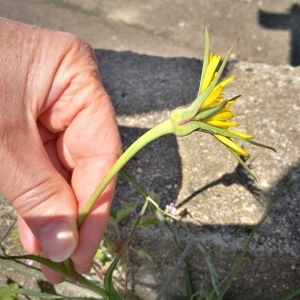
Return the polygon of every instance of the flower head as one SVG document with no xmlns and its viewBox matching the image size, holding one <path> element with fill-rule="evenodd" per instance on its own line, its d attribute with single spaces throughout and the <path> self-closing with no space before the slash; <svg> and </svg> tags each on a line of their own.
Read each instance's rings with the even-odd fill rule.
<svg viewBox="0 0 300 300">
<path fill-rule="evenodd" d="M 166 213 L 170 213 L 171 215 L 175 216 L 177 211 L 176 207 L 174 203 L 170 203 L 169 205 L 166 205 Z"/>
<path fill-rule="evenodd" d="M 27 258 L 26 263 L 28 266 L 32 266 L 33 264 L 33 260 L 28 259 Z"/>
<path fill-rule="evenodd" d="M 225 99 L 223 92 L 224 87 L 232 81 L 235 77 L 230 77 L 220 82 L 219 81 L 228 59 L 234 45 L 230 48 L 221 65 L 218 70 L 221 57 L 209 52 L 209 41 L 208 32 L 206 28 L 205 37 L 205 49 L 202 72 L 198 94 L 195 100 L 189 105 L 184 107 L 180 107 L 172 111 L 170 118 L 173 125 L 174 132 L 179 136 L 187 135 L 196 130 L 206 132 L 212 135 L 224 145 L 251 175 L 255 178 L 251 171 L 239 156 L 250 157 L 249 153 L 236 143 L 234 140 L 238 140 L 274 150 L 273 148 L 257 143 L 252 140 L 253 136 L 248 134 L 233 130 L 230 128 L 239 126 L 239 123 L 233 120 L 234 114 L 231 109 L 231 107 L 241 95 L 236 96 L 230 99 Z"/>
</svg>

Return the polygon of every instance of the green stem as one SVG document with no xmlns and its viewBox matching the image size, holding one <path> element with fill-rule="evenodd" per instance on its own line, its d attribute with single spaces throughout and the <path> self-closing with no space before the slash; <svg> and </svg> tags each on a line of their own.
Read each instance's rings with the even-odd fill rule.
<svg viewBox="0 0 300 300">
<path fill-rule="evenodd" d="M 172 269 L 164 283 L 159 292 L 156 298 L 156 300 L 158 300 L 162 299 L 163 296 L 168 288 L 169 288 L 172 281 L 174 277 L 178 272 L 181 266 L 185 264 L 184 261 L 186 257 L 189 253 L 191 249 L 196 242 L 193 238 L 192 240 L 190 240 L 184 251 L 182 253 L 180 257 L 177 261 L 175 265 Z M 191 299 L 190 295 L 189 294 L 188 299 Z"/>
<path fill-rule="evenodd" d="M 104 297 L 104 299 L 108 299 L 108 292 L 104 289 L 90 281 L 80 274 L 75 271 L 73 267 L 72 262 L 70 258 L 69 258 L 63 262 L 64 265 L 66 269 L 70 275 L 68 278 L 71 280 L 72 280 L 76 279 L 80 284 L 91 291 L 95 292 L 95 293 Z"/>
<path fill-rule="evenodd" d="M 120 172 L 125 179 L 131 183 L 134 187 L 140 194 L 146 200 L 149 195 L 147 191 L 140 185 L 128 171 L 124 168 L 123 167 L 120 171 Z"/>
<path fill-rule="evenodd" d="M 284 192 L 286 189 L 292 185 L 294 181 L 290 181 L 282 188 L 277 192 L 268 205 L 260 220 L 257 223 L 247 239 L 246 243 L 238 259 L 230 273 L 227 278 L 224 278 L 222 282 L 218 285 L 221 287 L 221 293 L 217 296 L 216 300 L 222 300 L 224 295 L 228 290 L 242 263 L 243 262 L 251 243 L 256 233 L 261 226 L 262 224 L 265 220 L 270 211 L 274 205 Z M 212 291 L 214 292 L 217 290 L 215 289 Z"/>
<path fill-rule="evenodd" d="M 63 263 L 69 274 L 70 274 L 69 279 L 72 280 L 76 279 L 80 284 L 91 291 L 95 292 L 95 293 L 104 297 L 104 299 L 108 299 L 108 292 L 104 289 L 90 281 L 80 274 L 75 271 L 73 267 L 72 262 L 70 258 L 69 258 L 63 262 Z"/>
<path fill-rule="evenodd" d="M 77 219 L 77 224 L 78 228 L 81 226 L 85 219 L 96 202 L 104 190 L 111 181 L 117 174 L 121 169 L 134 155 L 146 145 L 155 139 L 162 136 L 173 132 L 173 127 L 170 119 L 168 119 L 154 127 L 148 131 L 137 140 L 123 153 L 93 192 L 86 204 L 81 211 Z M 107 291 L 89 281 L 79 274 L 73 269 L 72 263 L 70 259 L 64 260 L 64 266 L 66 270 L 70 275 L 75 277 L 82 285 L 102 296 L 107 300 L 109 296 Z"/>
<path fill-rule="evenodd" d="M 133 235 L 137 229 L 142 217 L 144 214 L 147 208 L 149 201 L 148 197 L 146 200 L 142 208 L 139 216 L 135 223 L 135 224 L 124 244 L 123 244 L 121 249 L 111 264 L 106 272 L 104 280 L 104 286 L 106 291 L 109 291 L 109 300 L 123 300 L 123 298 L 117 291 L 114 286 L 113 281 L 113 273 L 115 269 L 117 264 L 128 245 Z"/>
<path fill-rule="evenodd" d="M 148 192 L 139 184 L 129 172 L 124 169 L 126 168 L 122 168 L 120 172 L 129 182 L 131 182 L 136 189 L 145 199 L 146 201 L 151 199 L 150 204 L 152 208 L 155 212 L 156 217 L 164 226 L 168 231 L 171 234 L 173 243 L 179 256 L 181 255 L 182 251 L 177 239 L 169 224 L 163 214 L 160 210 L 158 206 L 154 205 L 155 201 L 150 197 Z M 185 262 L 183 265 L 183 269 L 185 277 L 186 288 L 187 296 L 188 299 L 191 299 L 193 293 L 192 292 L 192 288 L 191 281 Z"/>
<path fill-rule="evenodd" d="M 80 284 L 91 291 L 95 292 L 96 294 L 100 295 L 106 300 L 110 299 L 109 298 L 109 292 L 99 286 L 90 281 L 83 276 L 77 273 L 76 276 L 76 278 Z"/>
<path fill-rule="evenodd" d="M 173 127 L 169 118 L 163 122 L 157 125 L 148 131 L 137 140 L 123 153 L 110 170 L 93 192 L 86 204 L 83 208 L 79 214 L 77 221 L 78 228 L 82 224 L 95 203 L 104 190 L 110 182 L 117 174 L 124 165 L 141 149 L 146 145 L 155 139 L 159 137 L 173 132 Z"/>
</svg>

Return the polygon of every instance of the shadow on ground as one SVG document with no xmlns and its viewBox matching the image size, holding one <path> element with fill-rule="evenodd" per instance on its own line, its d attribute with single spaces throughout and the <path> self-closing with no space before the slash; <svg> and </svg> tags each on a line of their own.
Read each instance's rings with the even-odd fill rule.
<svg viewBox="0 0 300 300">
<path fill-rule="evenodd" d="M 113 102 L 118 116 L 123 121 L 120 130 L 125 149 L 154 124 L 157 118 L 174 108 L 189 103 L 197 92 L 201 63 L 195 59 L 150 57 L 129 52 L 117 52 L 105 50 L 96 50 L 103 83 Z M 299 260 L 300 244 L 299 220 L 300 216 L 299 199 L 300 184 L 298 180 L 288 188 L 280 198 L 256 236 L 237 277 L 233 282 L 225 299 L 252 300 L 260 299 L 269 300 L 279 299 L 283 295 L 300 285 L 300 264 Z M 269 200 L 289 181 L 300 177 L 300 163 L 291 166 L 285 174 L 266 191 L 260 190 L 238 166 L 231 172 L 227 173 L 196 187 L 186 199 L 180 197 L 183 176 L 182 157 L 177 140 L 174 135 L 168 135 L 151 143 L 141 151 L 128 163 L 127 168 L 147 190 L 154 194 L 162 207 L 171 202 L 177 202 L 179 207 L 192 202 L 186 214 L 191 214 L 191 209 L 197 209 L 197 197 L 202 195 L 207 190 L 219 185 L 227 187 L 234 185 L 244 188 L 260 201 L 265 199 Z M 154 299 L 159 288 L 178 258 L 170 237 L 159 225 L 149 229 L 139 230 L 134 239 L 133 248 L 144 248 L 152 258 L 153 262 L 138 258 L 134 251 L 129 251 L 128 258 L 130 262 L 131 274 L 130 289 L 132 293 L 130 299 L 140 299 L 147 300 Z M 226 225 L 196 224 L 183 218 L 185 228 L 176 222 L 173 227 L 183 250 L 191 238 L 203 241 L 207 247 L 215 263 L 220 281 L 226 276 L 239 256 L 252 227 L 244 225 Z M 195 291 L 212 289 L 209 273 L 204 258 L 198 249 L 192 248 L 186 261 Z M 142 205 L 143 200 L 120 175 L 113 205 L 120 208 L 126 203 L 135 201 Z M 180 271 L 171 283 L 165 300 L 186 300 L 184 289 L 184 274 Z M 130 228 L 127 222 L 119 225 L 125 237 Z M 259 162 L 253 161 L 257 168 Z M 133 124 L 131 120 L 138 120 Z M 142 124 L 139 128 L 135 124 Z"/>
<path fill-rule="evenodd" d="M 258 11 L 258 21 L 261 26 L 268 29 L 272 30 L 285 30 L 290 31 L 291 38 L 290 47 L 290 64 L 293 66 L 300 66 L 300 5 L 295 3 L 291 7 L 288 12 L 283 13 L 279 13 L 269 12 L 261 10 Z"/>
<path fill-rule="evenodd" d="M 103 50 L 96 50 L 103 83 L 114 103 L 117 114 L 120 118 L 137 118 L 145 128 L 120 126 L 120 129 L 125 148 L 150 127 L 145 123 L 148 119 L 147 114 L 167 111 L 190 102 L 196 93 L 202 64 L 194 59 L 150 57 L 129 52 L 118 52 Z M 295 182 L 280 198 L 257 235 L 238 275 L 224 299 L 265 299 L 276 299 L 300 285 L 300 265 L 296 255 L 300 252 L 299 212 L 299 182 Z M 246 188 L 256 199 L 264 204 L 293 178 L 300 178 L 300 165 L 293 167 L 273 186 L 267 191 L 261 191 L 245 173 L 241 167 L 237 165 L 233 172 L 225 174 L 193 191 L 187 199 L 177 199 L 182 183 L 182 163 L 175 136 L 166 136 L 145 147 L 127 166 L 145 188 L 155 193 L 161 207 L 177 200 L 179 208 L 210 188 L 219 185 L 228 186 L 236 184 Z M 134 247 L 145 247 L 153 259 L 153 263 L 141 262 L 134 254 L 130 257 L 132 269 L 132 291 L 145 299 L 154 299 L 155 293 L 176 261 L 178 256 L 172 248 L 171 240 L 166 238 L 167 234 L 162 232 L 160 228 L 142 231 L 135 237 Z M 220 280 L 226 276 L 237 259 L 248 236 L 252 229 L 250 225 L 232 225 L 227 226 L 204 224 L 198 226 L 190 222 L 185 224 L 194 237 L 205 242 L 216 264 Z M 199 250 L 193 248 L 187 260 L 195 290 L 210 290 L 212 287 L 207 266 Z M 118 206 L 127 201 L 143 201 L 124 180 L 120 177 L 114 205 Z M 166 299 L 185 299 L 183 274 L 178 274 L 176 280 L 172 281 Z M 174 226 L 183 249 L 190 237 L 182 227 Z"/>
</svg>

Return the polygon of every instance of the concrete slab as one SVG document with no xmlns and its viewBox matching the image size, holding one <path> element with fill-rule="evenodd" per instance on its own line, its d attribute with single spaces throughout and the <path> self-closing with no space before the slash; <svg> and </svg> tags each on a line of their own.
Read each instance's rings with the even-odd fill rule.
<svg viewBox="0 0 300 300">
<path fill-rule="evenodd" d="M 286 66 L 273 67 L 263 64 L 255 64 L 243 62 L 231 62 L 226 71 L 226 76 L 236 75 L 237 79 L 230 86 L 226 94 L 230 97 L 238 94 L 242 94 L 235 108 L 236 118 L 240 121 L 245 132 L 253 133 L 258 141 L 273 146 L 277 153 L 258 148 L 245 146 L 253 155 L 248 162 L 257 176 L 258 184 L 254 183 L 237 164 L 226 150 L 208 135 L 196 133 L 184 138 L 165 137 L 151 144 L 139 154 L 128 166 L 129 170 L 138 177 L 143 185 L 157 196 L 162 207 L 175 199 L 182 214 L 182 220 L 192 235 L 177 227 L 178 238 L 185 244 L 192 237 L 205 243 L 209 248 L 213 257 L 217 260 L 221 278 L 228 272 L 237 258 L 253 225 L 257 223 L 270 199 L 288 182 L 300 176 L 299 161 L 300 156 L 299 147 L 300 136 L 298 125 L 300 69 Z M 200 62 L 194 59 L 182 58 L 167 58 L 142 56 L 129 52 L 97 51 L 98 57 L 104 58 L 100 65 L 104 83 L 115 104 L 124 139 L 125 145 L 143 132 L 168 116 L 171 106 L 176 107 L 190 102 L 196 92 L 199 76 Z M 242 268 L 229 293 L 235 299 L 275 299 L 299 285 L 299 252 L 300 248 L 298 180 L 280 199 L 257 236 Z M 149 291 L 159 286 L 176 260 L 176 255 L 170 246 L 170 237 L 159 229 L 141 232 L 137 240 L 137 244 L 146 248 L 155 260 L 155 267 L 138 263 L 133 255 L 132 259 L 138 267 L 134 278 L 139 278 L 134 287 L 143 294 L 142 299 L 156 299 Z M 198 290 L 204 287 L 208 287 L 209 275 L 200 254 L 195 250 L 188 261 L 194 275 L 194 283 Z M 117 192 L 115 205 L 120 206 L 129 200 L 141 199 L 135 194 L 121 181 Z M 185 299 L 181 276 L 178 281 L 174 280 L 166 299 Z M 147 298 L 145 290 L 150 293 Z"/>
<path fill-rule="evenodd" d="M 198 1 L 154 1 L 150 4 L 132 1 L 90 1 L 0 0 L 0 15 L 35 24 L 75 33 L 91 42 L 96 50 L 103 82 L 115 106 L 125 147 L 148 129 L 167 117 L 172 109 L 190 102 L 196 95 L 202 62 L 192 57 L 201 58 L 203 50 L 203 27 L 209 25 L 213 50 L 225 53 L 236 37 L 240 36 L 241 40 L 226 70 L 226 76 L 236 75 L 236 79 L 225 92 L 228 97 L 242 94 L 235 106 L 236 117 L 244 131 L 255 135 L 257 141 L 273 146 L 278 153 L 244 145 L 251 153 L 250 164 L 258 179 L 258 184 L 254 183 L 237 164 L 227 151 L 208 134 L 196 133 L 181 139 L 171 135 L 155 141 L 139 153 L 127 167 L 146 188 L 156 196 L 162 207 L 171 202 L 176 202 L 182 215 L 182 220 L 191 234 L 173 225 L 183 248 L 191 238 L 205 242 L 215 260 L 220 279 L 226 275 L 237 258 L 252 227 L 258 221 L 271 197 L 287 182 L 300 176 L 299 128 L 300 92 L 300 69 L 289 66 L 295 60 L 291 53 L 298 47 L 296 42 L 290 43 L 290 31 L 298 33 L 298 7 L 291 1 L 241 1 L 228 4 L 227 1 L 203 1 L 199 7 Z M 239 299 L 276 299 L 300 285 L 299 181 L 286 191 L 270 214 L 257 236 L 238 275 L 229 292 L 228 297 Z M 130 299 L 154 299 L 159 287 L 177 259 L 168 235 L 159 226 L 139 232 L 134 241 L 133 247 L 144 247 L 154 259 L 153 264 L 138 260 L 133 252 L 129 255 L 133 272 Z M 195 290 L 211 288 L 207 268 L 199 252 L 193 248 L 188 260 Z M 141 206 L 142 200 L 134 190 L 120 177 L 114 203 L 114 207 L 120 207 L 129 201 L 137 201 Z M 186 299 L 180 273 L 168 292 L 166 299 Z M 1 203 L 1 227 L 10 223 L 13 215 L 10 207 Z M 121 223 L 121 231 L 125 234 L 129 228 L 129 221 Z M 280 25 L 289 13 L 289 30 Z M 0 276 L 2 284 L 7 279 Z"/>
<path fill-rule="evenodd" d="M 260 62 L 274 65 L 285 64 L 300 65 L 300 47 L 299 43 L 300 29 L 300 6 L 293 0 L 274 1 L 270 0 L 253 1 L 249 0 L 232 1 L 228 0 L 213 0 L 209 1 L 189 0 L 158 0 L 150 1 L 130 0 L 126 1 L 118 0 L 109 1 L 101 0 L 21 0 L 0 0 L 0 15 L 6 17 L 25 22 L 58 30 L 68 31 L 78 35 L 90 42 L 96 49 L 107 49 L 121 51 L 128 50 L 143 54 L 162 56 L 180 56 L 202 58 L 204 26 L 208 25 L 210 30 L 212 42 L 216 50 L 222 52 L 236 39 L 240 37 L 240 42 L 234 53 L 234 59 L 252 62 Z"/>
<path fill-rule="evenodd" d="M 155 194 L 162 207 L 172 201 L 177 203 L 182 213 L 182 220 L 189 229 L 190 234 L 175 227 L 179 240 L 184 244 L 193 237 L 206 243 L 217 261 L 221 278 L 227 273 L 238 256 L 251 229 L 261 216 L 268 201 L 284 184 L 294 178 L 299 178 L 299 144 L 300 138 L 298 116 L 300 105 L 298 97 L 300 90 L 300 69 L 287 66 L 272 67 L 267 65 L 242 62 L 231 62 L 226 70 L 227 76 L 235 74 L 238 78 L 229 87 L 226 93 L 229 97 L 239 94 L 243 94 L 235 108 L 237 118 L 246 132 L 253 133 L 257 140 L 274 147 L 277 153 L 253 147 L 245 147 L 253 154 L 249 161 L 258 179 L 257 186 L 244 172 L 225 149 L 208 135 L 203 133 L 195 133 L 185 138 L 178 139 L 171 135 L 163 137 L 146 147 L 129 163 L 128 168 L 148 190 Z M 186 104 L 193 99 L 196 92 L 201 63 L 195 59 L 183 58 L 166 58 L 141 55 L 131 52 L 119 52 L 102 50 L 96 52 L 99 59 L 104 84 L 115 105 L 125 147 L 148 129 L 167 117 L 171 108 Z M 246 261 L 229 293 L 239 299 L 274 299 L 299 285 L 300 272 L 299 255 L 300 246 L 298 181 L 281 197 L 257 236 Z M 134 293 L 146 300 L 153 299 L 162 281 L 176 259 L 169 236 L 158 227 L 137 234 L 133 247 L 143 247 L 150 253 L 155 263 L 149 266 L 146 261 L 137 262 L 134 253 L 132 259 L 132 267 L 138 280 L 134 282 Z M 198 291 L 202 286 L 209 287 L 206 267 L 199 254 L 192 252 L 189 262 L 195 287 Z M 137 201 L 142 206 L 142 200 L 134 190 L 120 178 L 114 202 L 114 207 L 120 207 L 131 201 Z M 166 299 L 185 299 L 180 276 L 179 282 L 175 281 Z M 121 224 L 121 230 L 127 233 L 131 225 L 126 222 Z M 5 214 L 0 221 L 4 222 L 8 214 Z"/>
</svg>

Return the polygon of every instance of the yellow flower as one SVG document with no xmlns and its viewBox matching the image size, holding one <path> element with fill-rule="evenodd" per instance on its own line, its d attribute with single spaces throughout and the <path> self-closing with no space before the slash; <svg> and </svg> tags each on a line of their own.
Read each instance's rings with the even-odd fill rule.
<svg viewBox="0 0 300 300">
<path fill-rule="evenodd" d="M 232 81 L 235 77 L 230 77 L 218 83 L 234 45 L 230 49 L 224 59 L 220 67 L 218 68 L 221 58 L 219 55 L 215 55 L 209 51 L 209 41 L 208 32 L 206 28 L 205 37 L 205 48 L 202 72 L 198 94 L 195 100 L 189 105 L 184 107 L 180 107 L 172 111 L 170 119 L 172 123 L 174 133 L 180 136 L 185 136 L 196 130 L 206 132 L 212 135 L 222 143 L 251 175 L 255 178 L 252 172 L 239 156 L 250 157 L 249 153 L 232 140 L 238 140 L 258 146 L 275 150 L 270 147 L 253 141 L 253 136 L 245 133 L 230 129 L 230 127 L 236 127 L 240 125 L 233 120 L 234 114 L 231 109 L 231 107 L 241 95 L 239 95 L 231 99 L 226 100 L 223 94 L 224 87 Z"/>
<path fill-rule="evenodd" d="M 232 121 L 234 115 L 230 108 L 236 101 L 237 97 L 233 99 L 229 100 L 225 100 L 223 93 L 223 88 L 235 78 L 233 77 L 229 77 L 214 87 L 212 91 L 204 101 L 199 111 L 201 112 L 219 105 L 225 103 L 225 106 L 219 110 L 205 118 L 202 118 L 201 121 L 206 123 L 223 129 L 227 131 L 238 135 L 246 139 L 252 139 L 254 136 L 247 134 L 228 129 L 230 127 L 234 127 L 239 126 L 239 123 Z M 201 85 L 200 83 L 199 94 L 209 87 L 215 77 L 217 68 L 221 57 L 212 53 L 210 53 L 206 69 L 203 69 L 203 81 Z M 214 134 L 215 139 L 216 138 L 225 145 L 238 154 L 246 157 L 250 156 L 248 152 L 235 143 L 229 138 L 223 135 L 219 134 Z"/>
</svg>

